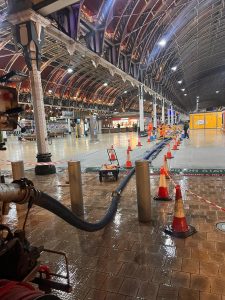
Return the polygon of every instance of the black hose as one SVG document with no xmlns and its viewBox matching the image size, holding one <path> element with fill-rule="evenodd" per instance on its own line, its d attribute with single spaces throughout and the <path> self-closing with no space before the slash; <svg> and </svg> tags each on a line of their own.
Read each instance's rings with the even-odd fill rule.
<svg viewBox="0 0 225 300">
<path fill-rule="evenodd" d="M 99 222 L 95 223 L 90 223 L 82 220 L 75 215 L 70 210 L 55 199 L 48 195 L 42 192 L 41 192 L 39 197 L 33 201 L 33 203 L 39 206 L 48 210 L 56 215 L 71 225 L 77 228 L 82 230 L 91 232 L 100 230 L 106 226 L 113 218 L 117 210 L 117 208 L 119 201 L 119 195 L 113 197 L 109 208 L 105 215 Z"/>
<path fill-rule="evenodd" d="M 132 168 L 128 174 L 121 182 L 115 191 L 112 196 L 112 200 L 110 206 L 105 215 L 99 222 L 95 223 L 90 223 L 80 219 L 70 211 L 70 210 L 55 199 L 48 195 L 42 192 L 41 191 L 38 197 L 34 197 L 33 203 L 43 208 L 48 210 L 67 222 L 71 225 L 77 228 L 82 230 L 91 232 L 100 230 L 106 226 L 113 218 L 116 213 L 120 197 L 120 195 L 131 178 L 135 172 L 135 168 Z M 158 154 L 169 140 L 168 138 L 162 142 L 158 144 L 150 151 L 146 155 L 143 159 L 147 160 L 154 154 Z"/>
</svg>

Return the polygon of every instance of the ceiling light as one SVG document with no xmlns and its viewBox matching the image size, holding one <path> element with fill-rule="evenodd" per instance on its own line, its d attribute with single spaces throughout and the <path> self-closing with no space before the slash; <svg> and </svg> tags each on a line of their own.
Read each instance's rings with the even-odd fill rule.
<svg viewBox="0 0 225 300">
<path fill-rule="evenodd" d="M 182 84 L 182 80 L 180 80 L 179 79 L 178 84 Z"/>
<path fill-rule="evenodd" d="M 184 92 L 185 90 L 185 88 L 183 88 L 180 90 Z"/>
<path fill-rule="evenodd" d="M 187 96 L 187 94 L 184 94 L 184 96 Z"/>
<path fill-rule="evenodd" d="M 199 96 L 196 96 L 197 99 L 199 99 Z"/>
<path fill-rule="evenodd" d="M 167 42 L 165 39 L 161 39 L 158 43 L 159 46 L 161 47 L 165 47 Z"/>
<path fill-rule="evenodd" d="M 220 92 L 217 90 L 216 93 L 217 94 Z"/>
<path fill-rule="evenodd" d="M 67 71 L 68 73 L 72 73 L 73 71 L 73 69 L 72 68 L 68 68 Z"/>
<path fill-rule="evenodd" d="M 107 85 L 108 87 L 108 83 L 106 82 L 102 85 L 106 87 Z"/>
<path fill-rule="evenodd" d="M 170 69 L 175 72 L 177 70 L 177 66 L 174 66 Z"/>
<path fill-rule="evenodd" d="M 124 91 L 124 94 L 127 94 L 127 91 Z"/>
</svg>

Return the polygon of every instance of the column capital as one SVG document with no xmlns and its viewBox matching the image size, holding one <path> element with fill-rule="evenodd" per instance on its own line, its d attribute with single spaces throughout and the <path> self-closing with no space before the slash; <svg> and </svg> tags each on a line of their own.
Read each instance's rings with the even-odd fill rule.
<svg viewBox="0 0 225 300">
<path fill-rule="evenodd" d="M 44 28 L 50 25 L 51 23 L 49 20 L 37 13 L 33 10 L 32 9 L 28 9 L 26 10 L 12 14 L 10 14 L 7 18 L 8 22 L 13 25 L 16 25 L 30 21 L 41 24 Z"/>
<path fill-rule="evenodd" d="M 25 60 L 29 70 L 32 71 L 34 66 L 34 62 L 35 62 L 37 69 L 40 70 L 41 62 L 41 52 L 44 41 L 44 31 L 45 27 L 50 25 L 50 21 L 35 12 L 31 8 L 24 11 L 9 15 L 8 20 L 11 25 L 12 23 L 14 39 L 23 49 Z"/>
</svg>

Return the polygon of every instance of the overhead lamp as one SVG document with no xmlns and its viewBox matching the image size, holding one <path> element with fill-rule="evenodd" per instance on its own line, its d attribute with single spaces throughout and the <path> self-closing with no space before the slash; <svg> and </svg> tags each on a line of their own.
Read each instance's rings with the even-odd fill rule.
<svg viewBox="0 0 225 300">
<path fill-rule="evenodd" d="M 124 91 L 124 94 L 127 94 L 127 91 Z"/>
<path fill-rule="evenodd" d="M 199 96 L 196 96 L 197 99 L 199 99 Z"/>
<path fill-rule="evenodd" d="M 175 72 L 177 70 L 177 66 L 174 66 L 170 69 Z"/>
<path fill-rule="evenodd" d="M 67 71 L 68 73 L 72 73 L 73 71 L 73 69 L 72 68 L 68 68 Z"/>
<path fill-rule="evenodd" d="M 176 83 L 181 84 L 182 84 L 182 80 L 180 80 Z"/>
<path fill-rule="evenodd" d="M 217 94 L 220 92 L 217 90 L 216 93 Z"/>
<path fill-rule="evenodd" d="M 158 43 L 159 46 L 161 47 L 165 47 L 167 42 L 165 39 L 161 39 Z"/>
<path fill-rule="evenodd" d="M 184 96 L 187 96 L 187 94 L 184 94 Z"/>
<path fill-rule="evenodd" d="M 180 90 L 184 92 L 185 90 L 185 88 L 183 88 Z"/>
<path fill-rule="evenodd" d="M 106 82 L 102 85 L 106 87 L 107 85 L 108 87 L 108 83 Z"/>
</svg>

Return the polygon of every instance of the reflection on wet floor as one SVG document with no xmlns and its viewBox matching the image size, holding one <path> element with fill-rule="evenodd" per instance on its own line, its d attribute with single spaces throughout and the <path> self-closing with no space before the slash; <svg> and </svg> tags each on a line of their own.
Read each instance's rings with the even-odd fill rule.
<svg viewBox="0 0 225 300">
<path fill-rule="evenodd" d="M 215 225 L 218 221 L 225 221 L 225 213 L 191 196 L 184 191 L 189 188 L 194 192 L 203 196 L 209 200 L 223 206 L 225 201 L 224 186 L 225 177 L 188 177 L 174 176 L 175 181 L 181 184 L 188 223 L 196 227 L 198 233 L 184 240 L 173 238 L 163 233 L 164 227 L 173 220 L 174 201 L 164 203 L 152 200 L 152 222 L 145 224 L 138 223 L 137 216 L 135 177 L 129 183 L 122 196 L 118 211 L 113 222 L 103 230 L 93 233 L 84 232 L 74 228 L 52 214 L 37 207 L 32 208 L 27 225 L 27 234 L 31 242 L 37 245 L 43 245 L 47 248 L 66 252 L 69 259 L 69 265 L 73 290 L 71 294 L 54 292 L 63 299 L 69 300 L 94 299 L 98 300 L 127 299 L 161 299 L 188 299 L 192 300 L 225 299 L 225 279 L 224 275 L 225 261 L 225 237 L 223 233 L 216 230 Z M 83 174 L 83 188 L 85 208 L 85 219 L 94 222 L 100 219 L 104 214 L 110 203 L 111 191 L 115 189 L 118 183 L 111 181 L 100 183 L 97 174 Z M 56 198 L 66 206 L 70 206 L 69 193 L 69 188 L 63 185 L 66 179 L 65 172 L 43 177 L 34 177 L 32 172 L 27 172 L 26 176 L 34 181 L 36 187 Z M 9 216 L 3 220 L 13 228 L 21 226 L 24 216 L 24 212 L 20 210 L 17 217 L 14 205 Z M 55 270 L 64 274 L 63 261 L 56 256 L 43 256 L 43 261 L 47 263 Z M 151 181 L 152 197 L 155 195 L 158 183 L 158 176 L 152 176 Z M 173 186 L 170 184 L 170 193 L 173 194 Z"/>
</svg>

